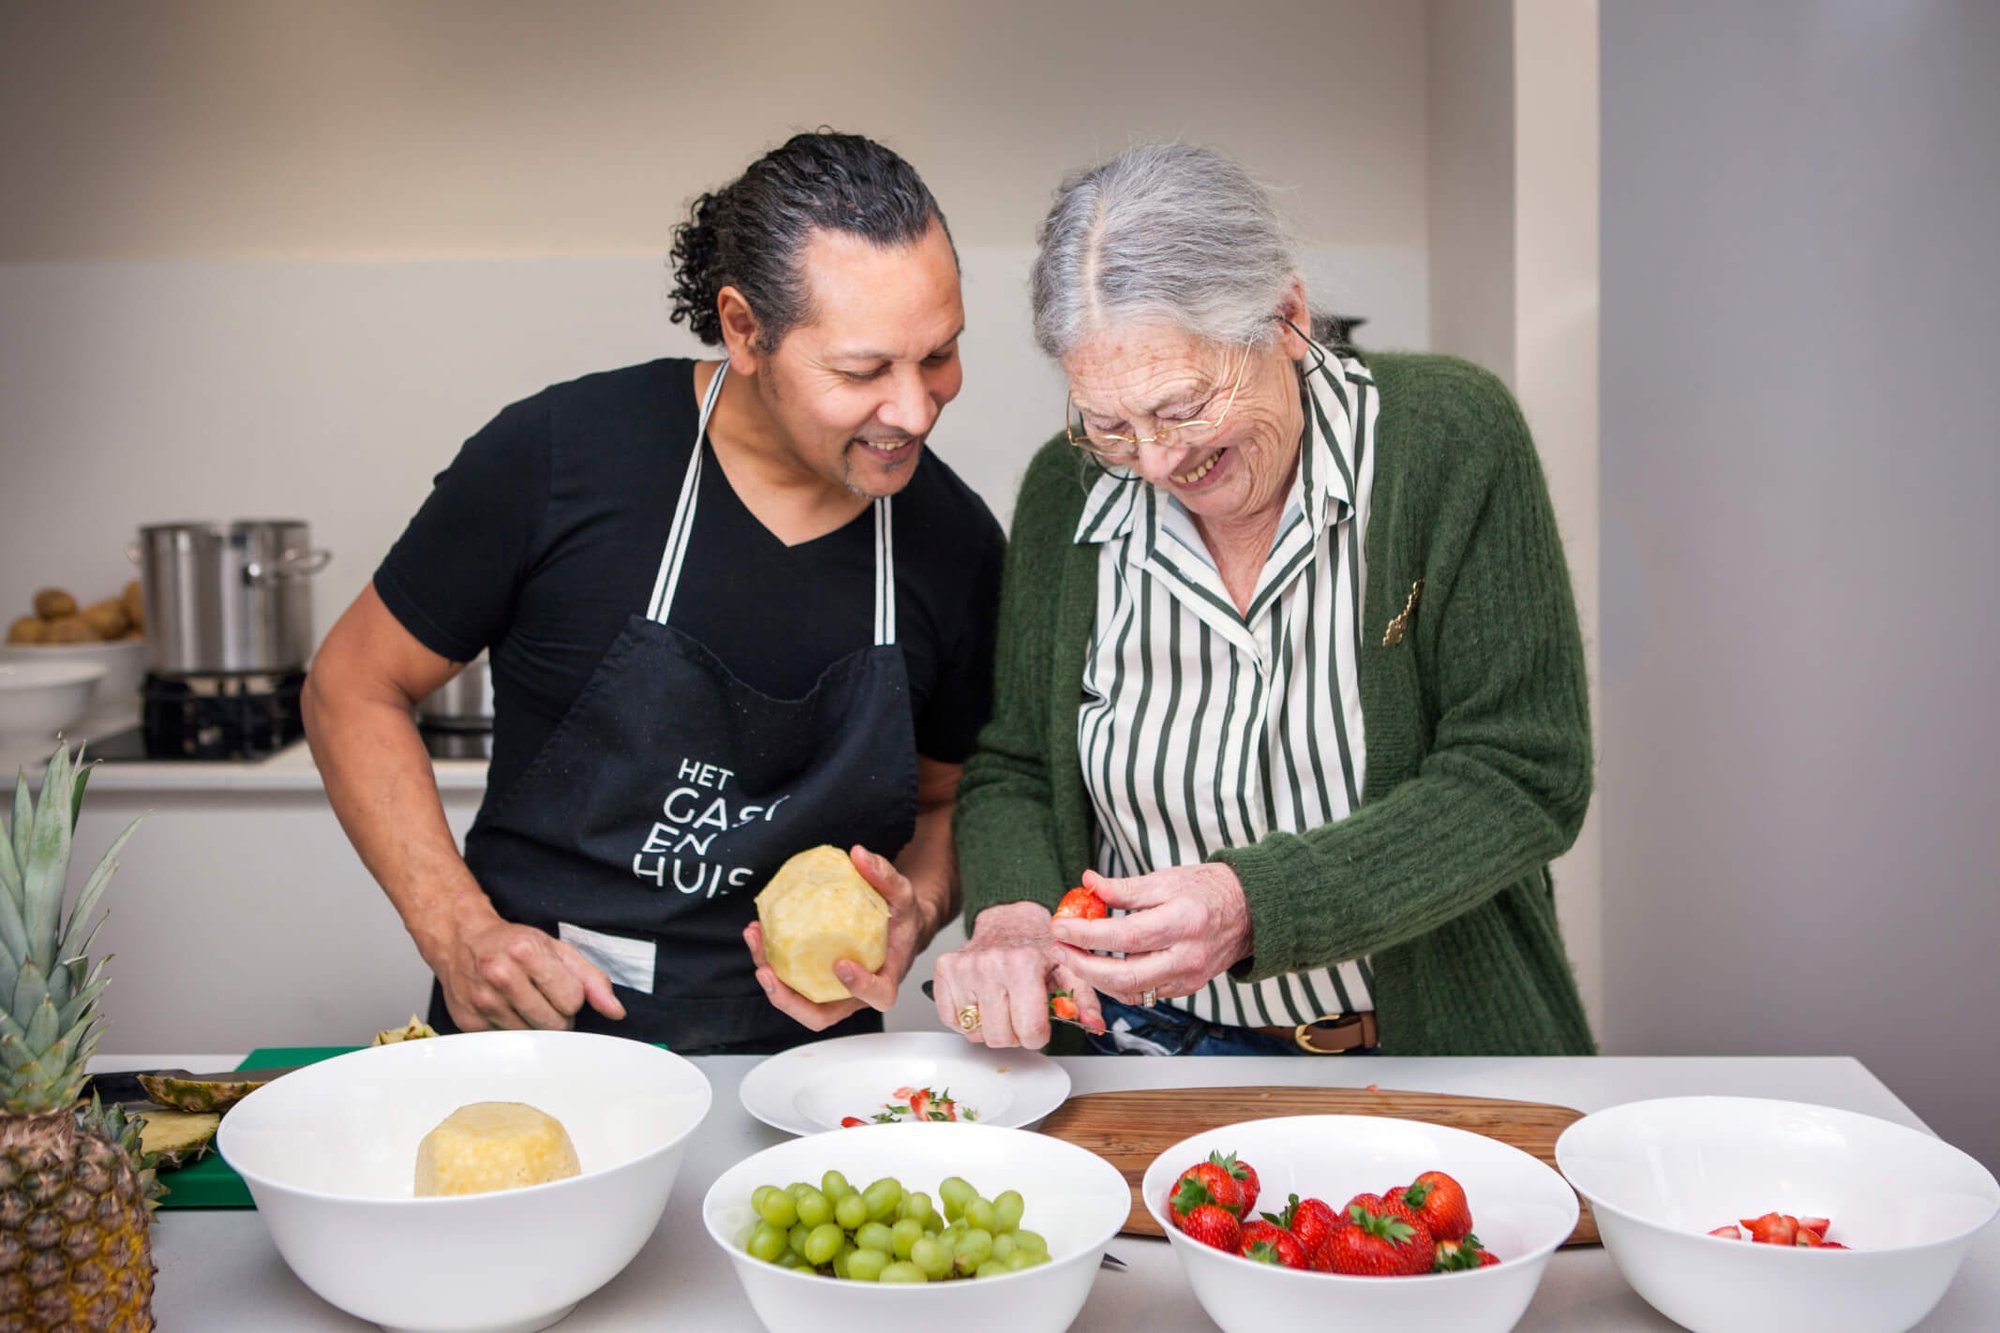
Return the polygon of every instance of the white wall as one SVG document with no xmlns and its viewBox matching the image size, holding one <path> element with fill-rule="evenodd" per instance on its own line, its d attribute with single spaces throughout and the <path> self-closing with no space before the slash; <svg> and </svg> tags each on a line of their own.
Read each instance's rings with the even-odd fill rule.
<svg viewBox="0 0 2000 1333">
<path fill-rule="evenodd" d="M 1995 667 L 2000 658 L 1999 416 L 2000 176 L 1993 168 L 2000 115 L 2000 8 L 1981 0 L 1900 4 L 1607 0 L 1603 16 L 1603 341 L 1604 637 L 1607 1046 L 1615 1052 L 1855 1054 L 1944 1136 L 2000 1167 L 2000 1070 L 1989 1032 L 2000 998 L 2000 795 Z"/>
<path fill-rule="evenodd" d="M 1543 463 L 1574 587 L 1595 717 L 1598 709 L 1598 462 L 1597 333 L 1598 263 L 1597 0 L 1431 0 L 1428 13 L 1430 311 L 1433 349 L 1474 360 L 1506 380 L 1521 405 Z M 1601 901 L 1604 874 L 1599 817 L 1595 803 L 1572 848 L 1552 866 L 1565 940 L 1593 1028 L 1601 1032 L 1603 972 Z"/>
</svg>

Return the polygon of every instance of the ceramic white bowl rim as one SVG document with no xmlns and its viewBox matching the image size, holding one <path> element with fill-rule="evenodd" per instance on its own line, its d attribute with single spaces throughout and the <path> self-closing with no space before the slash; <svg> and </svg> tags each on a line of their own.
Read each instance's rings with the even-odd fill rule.
<svg viewBox="0 0 2000 1333">
<path fill-rule="evenodd" d="M 1052 1254 L 1048 1263 L 965 1283 L 983 1292 L 992 1292 L 1017 1279 L 1032 1278 L 1085 1259 L 1096 1264 L 1106 1246 L 1119 1232 L 1128 1213 L 1123 1211 L 1101 1237 L 1078 1248 L 1075 1253 L 1059 1257 Z M 822 1135 L 795 1137 L 786 1144 L 775 1145 L 732 1165 L 709 1189 L 702 1203 L 703 1221 L 709 1236 L 728 1255 L 747 1258 L 742 1249 L 720 1231 L 716 1221 L 716 1197 L 725 1178 L 768 1153 L 796 1144 L 820 1140 Z M 1012 1135 L 1037 1134 L 1029 1130 L 967 1122 L 940 1122 L 925 1124 L 910 1123 L 857 1126 L 838 1132 L 855 1136 L 884 1131 L 956 1134 L 962 1133 Z M 799 1272 L 777 1264 L 760 1264 L 760 1275 L 767 1271 L 784 1282 L 824 1284 L 829 1280 L 822 1274 Z M 1036 1136 L 1093 1161 L 1118 1179 L 1119 1190 L 1129 1198 L 1129 1188 L 1116 1168 L 1093 1153 L 1059 1139 Z M 866 1290 L 933 1290 L 940 1284 L 930 1283 L 853 1283 L 844 1285 Z"/>
<path fill-rule="evenodd" d="M 658 1054 L 670 1056 L 698 1081 L 689 1094 L 699 1093 L 699 1112 L 675 1135 L 643 1153 L 555 1181 L 497 1191 L 461 1195 L 417 1196 L 336 1193 L 293 1184 L 247 1168 L 232 1158 L 228 1148 L 232 1119 L 225 1113 L 217 1134 L 216 1148 L 225 1161 L 244 1181 L 293 1197 L 350 1206 L 389 1206 L 430 1209 L 474 1208 L 501 1196 L 510 1199 L 558 1193 L 580 1188 L 588 1182 L 655 1159 L 680 1147 L 705 1121 L 713 1105 L 713 1088 L 703 1073 L 684 1058 L 662 1049 Z M 375 1057 L 409 1043 L 396 1043 L 386 1047 L 366 1047 L 324 1060 L 285 1076 L 289 1079 L 363 1058 Z M 241 1105 L 258 1095 L 253 1091 Z M 482 1034 L 453 1034 L 460 1038 Z M 572 1034 L 592 1038 L 597 1034 Z M 606 1036 L 601 1040 L 626 1040 Z"/>
<path fill-rule="evenodd" d="M 1580 1214 L 1574 1193 L 1556 1170 L 1520 1149 L 1492 1137 L 1434 1123 L 1387 1116 L 1309 1115 L 1241 1121 L 1191 1136 L 1161 1152 L 1147 1168 L 1142 1196 L 1147 1210 L 1175 1244 L 1202 1245 L 1183 1234 L 1153 1200 L 1157 1190 L 1150 1187 L 1154 1172 L 1172 1160 L 1192 1160 L 1188 1155 L 1196 1152 L 1204 1161 L 1217 1136 L 1244 1125 L 1267 1126 L 1286 1121 L 1335 1122 L 1365 1124 L 1408 1124 L 1452 1138 L 1477 1139 L 1485 1146 L 1513 1154 L 1541 1169 L 1570 1196 L 1569 1220 L 1554 1239 L 1505 1260 L 1517 1267 L 1544 1260 L 1563 1244 L 1573 1232 Z M 1383 1285 L 1379 1277 L 1300 1270 L 1266 1264 L 1204 1245 L 1203 1250 L 1215 1259 L 1264 1274 L 1279 1275 L 1279 1281 L 1313 1282 L 1318 1290 L 1334 1289 L 1325 1284 L 1357 1285 L 1374 1291 Z M 1399 1279 L 1399 1284 L 1419 1281 L 1434 1284 L 1494 1279 L 1503 1264 L 1443 1273 L 1428 1273 Z"/>
<path fill-rule="evenodd" d="M 92 682 L 102 678 L 109 670 L 104 664 L 85 661 L 57 661 L 39 662 L 12 659 L 0 662 L 0 690 L 28 690 L 42 688 L 57 688 Z"/>
<path fill-rule="evenodd" d="M 1739 1107 L 1814 1113 L 1838 1121 L 1863 1122 L 1925 1144 L 1927 1152 L 1942 1150 L 1941 1156 L 1958 1159 L 1969 1169 L 1969 1181 L 1983 1180 L 1991 1205 L 1983 1219 L 1954 1233 L 1914 1244 L 1876 1246 L 1863 1250 L 1832 1250 L 1811 1246 L 1757 1245 L 1756 1251 L 1819 1257 L 1804 1262 L 1841 1261 L 1847 1256 L 1875 1256 L 1917 1253 L 1961 1244 L 2000 1217 L 2000 1183 L 1980 1162 L 1952 1144 L 1923 1131 L 1867 1114 L 1819 1104 L 1774 1099 L 1719 1096 L 1695 1096 L 1639 1100 L 1609 1107 L 1573 1122 L 1557 1139 L 1556 1154 L 1562 1174 L 1595 1210 L 1611 1214 L 1641 1228 L 1715 1245 L 1741 1248 L 1745 1241 L 1678 1228 L 1619 1205 L 1571 1176 L 1572 1166 L 1563 1159 L 1583 1150 L 1580 1145 L 1592 1135 L 1614 1132 L 1622 1120 L 1631 1120 L 1640 1114 L 1694 1104 L 1709 1108 Z"/>
</svg>

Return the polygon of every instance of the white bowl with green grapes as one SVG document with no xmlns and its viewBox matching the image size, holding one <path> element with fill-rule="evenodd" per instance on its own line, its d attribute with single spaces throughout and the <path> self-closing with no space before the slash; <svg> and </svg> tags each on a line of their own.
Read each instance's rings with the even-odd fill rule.
<svg viewBox="0 0 2000 1333">
<path fill-rule="evenodd" d="M 1106 1247 L 1129 1214 L 1131 1195 L 1122 1175 L 1101 1157 L 1073 1145 L 1027 1131 L 974 1124 L 875 1124 L 789 1141 L 757 1153 L 723 1173 L 704 1197 L 703 1218 L 711 1239 L 726 1252 L 757 1316 L 772 1333 L 809 1327 L 820 1333 L 878 1333 L 883 1327 L 937 1327 L 965 1333 L 1056 1333 L 1072 1324 L 1089 1294 Z"/>
</svg>

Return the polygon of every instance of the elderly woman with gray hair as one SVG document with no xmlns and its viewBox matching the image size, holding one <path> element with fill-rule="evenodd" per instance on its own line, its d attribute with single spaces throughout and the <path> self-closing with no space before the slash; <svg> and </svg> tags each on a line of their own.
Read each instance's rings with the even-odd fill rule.
<svg viewBox="0 0 2000 1333">
<path fill-rule="evenodd" d="M 1236 163 L 1207 149 L 1139 147 L 1064 183 L 1042 227 L 1032 292 L 1037 338 L 1069 380 L 1068 425 L 1033 460 L 1018 498 L 1002 597 L 994 715 L 964 773 L 955 826 L 970 940 L 938 961 L 934 991 L 942 1020 L 991 1047 L 1047 1045 L 1052 1010 L 1073 1004 L 1092 1048 L 1106 1053 L 1587 1053 L 1594 1048 L 1558 929 L 1549 862 L 1572 843 L 1591 797 L 1592 760 L 1581 640 L 1562 550 L 1537 455 L 1515 404 L 1494 376 L 1448 357 L 1359 353 L 1315 339 L 1302 281 L 1267 196 Z M 1073 885 L 1092 889 L 1110 916 L 1051 914 Z"/>
</svg>

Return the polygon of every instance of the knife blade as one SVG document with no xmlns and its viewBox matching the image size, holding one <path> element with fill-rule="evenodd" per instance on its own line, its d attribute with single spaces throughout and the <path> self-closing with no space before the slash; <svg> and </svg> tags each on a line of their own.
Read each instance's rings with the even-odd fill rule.
<svg viewBox="0 0 2000 1333">
<path fill-rule="evenodd" d="M 198 1082 L 267 1082 L 305 1066 L 288 1066 L 198 1074 L 182 1069 L 137 1070 L 109 1072 L 92 1075 L 86 1079 L 82 1099 L 88 1101 L 93 1095 L 107 1104 L 149 1104 L 153 1101 L 139 1081 L 140 1077 L 169 1077 Z"/>
</svg>

